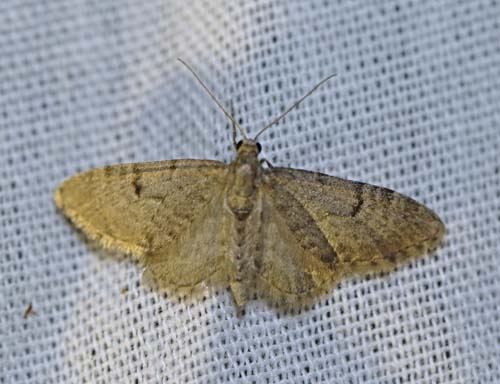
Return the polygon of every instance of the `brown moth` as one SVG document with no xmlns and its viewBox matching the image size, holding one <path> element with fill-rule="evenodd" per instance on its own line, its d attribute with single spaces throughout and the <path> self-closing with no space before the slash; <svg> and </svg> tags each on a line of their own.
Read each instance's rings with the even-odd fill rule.
<svg viewBox="0 0 500 384">
<path fill-rule="evenodd" d="M 322 81 L 285 112 L 261 130 L 253 139 L 249 139 L 241 128 L 189 66 L 183 62 L 233 123 L 233 140 L 237 156 L 230 164 L 209 160 L 175 160 L 107 166 L 78 174 L 63 182 L 55 192 L 55 204 L 90 238 L 99 241 L 104 247 L 135 255 L 143 266 L 146 279 L 160 290 L 189 291 L 207 284 L 229 287 L 239 310 L 255 294 L 289 305 L 304 302 L 329 289 L 344 276 L 386 271 L 423 253 L 439 244 L 445 232 L 444 225 L 434 212 L 410 198 L 388 189 L 303 170 L 268 166 L 264 167 L 258 156 L 261 149 L 257 139 L 267 128 L 276 123 L 330 77 Z M 236 126 L 244 138 L 236 144 Z"/>
</svg>

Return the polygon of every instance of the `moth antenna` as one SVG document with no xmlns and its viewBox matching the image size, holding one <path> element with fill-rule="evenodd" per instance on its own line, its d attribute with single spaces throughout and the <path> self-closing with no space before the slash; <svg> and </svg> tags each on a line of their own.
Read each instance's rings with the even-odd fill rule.
<svg viewBox="0 0 500 384">
<path fill-rule="evenodd" d="M 254 139 L 255 140 L 257 140 L 259 136 L 269 128 L 280 121 L 283 118 L 290 112 L 295 108 L 305 99 L 309 96 L 318 88 L 333 77 L 337 75 L 334 73 L 325 78 L 318 83 L 308 92 L 304 95 L 298 100 L 289 108 L 283 113 L 269 123 L 258 132 Z"/>
<path fill-rule="evenodd" d="M 247 137 L 243 129 L 237 122 L 232 115 L 228 113 L 213 93 L 192 68 L 184 61 L 180 58 L 178 58 L 178 62 L 179 61 L 189 70 L 204 89 L 214 101 L 217 105 L 229 119 L 238 129 L 243 137 L 247 140 Z"/>
<path fill-rule="evenodd" d="M 232 140 L 233 146 L 236 152 L 238 151 L 236 139 L 237 134 L 236 130 L 236 126 L 234 122 L 232 122 Z M 234 106 L 232 100 L 231 101 L 230 107 L 231 109 L 231 115 L 234 116 Z"/>
</svg>

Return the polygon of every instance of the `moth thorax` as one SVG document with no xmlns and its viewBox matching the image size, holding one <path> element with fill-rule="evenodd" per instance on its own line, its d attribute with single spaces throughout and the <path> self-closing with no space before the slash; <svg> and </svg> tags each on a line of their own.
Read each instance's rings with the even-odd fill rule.
<svg viewBox="0 0 500 384">
<path fill-rule="evenodd" d="M 255 191 L 255 181 L 257 170 L 252 164 L 240 164 L 235 170 L 234 191 L 238 196 L 247 197 L 251 196 Z"/>
<path fill-rule="evenodd" d="M 229 190 L 227 196 L 227 204 L 238 220 L 245 220 L 251 212 L 253 208 L 255 197 L 256 187 L 255 183 L 258 171 L 258 167 L 256 167 L 251 164 L 237 164 L 234 169 L 232 186 Z"/>
</svg>

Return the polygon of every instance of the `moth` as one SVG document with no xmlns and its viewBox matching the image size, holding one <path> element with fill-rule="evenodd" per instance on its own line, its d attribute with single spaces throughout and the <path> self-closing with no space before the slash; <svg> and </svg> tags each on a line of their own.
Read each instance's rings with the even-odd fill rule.
<svg viewBox="0 0 500 384">
<path fill-rule="evenodd" d="M 105 166 L 76 175 L 63 182 L 55 192 L 55 203 L 73 223 L 89 237 L 107 248 L 135 255 L 143 267 L 145 280 L 161 291 L 191 291 L 207 285 L 229 287 L 237 307 L 241 309 L 255 295 L 288 304 L 303 303 L 330 289 L 344 276 L 387 271 L 437 246 L 446 231 L 443 223 L 434 212 L 412 199 L 389 189 L 304 170 L 276 167 L 258 158 L 262 147 L 257 140 L 262 133 L 275 124 L 331 76 L 321 82 L 251 139 L 191 68 L 182 61 L 233 123 L 233 142 L 236 153 L 235 159 L 229 164 L 211 160 L 173 160 Z M 236 143 L 236 127 L 244 138 Z"/>
</svg>

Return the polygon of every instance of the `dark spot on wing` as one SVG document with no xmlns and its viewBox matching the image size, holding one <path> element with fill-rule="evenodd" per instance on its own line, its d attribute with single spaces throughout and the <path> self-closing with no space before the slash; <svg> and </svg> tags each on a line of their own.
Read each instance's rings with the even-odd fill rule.
<svg viewBox="0 0 500 384">
<path fill-rule="evenodd" d="M 337 264 L 338 260 L 338 256 L 334 249 L 330 245 L 328 248 L 328 252 L 322 252 L 320 256 L 320 260 L 332 268 L 333 267 Z"/>
<path fill-rule="evenodd" d="M 137 197 L 141 197 L 140 196 L 142 190 L 142 186 L 137 178 L 132 181 L 132 184 L 134 188 L 134 193 L 135 193 Z"/>
<path fill-rule="evenodd" d="M 113 173 L 113 166 L 109 165 L 108 165 L 104 167 L 104 173 L 106 177 L 108 177 L 112 175 Z"/>
<path fill-rule="evenodd" d="M 384 258 L 391 263 L 395 264 L 396 262 L 396 255 L 393 253 L 388 254 L 384 255 Z"/>
<path fill-rule="evenodd" d="M 362 208 L 364 202 L 362 194 L 364 184 L 362 183 L 354 183 L 355 189 L 357 203 L 354 205 L 350 214 L 351 217 L 356 217 Z"/>
</svg>

